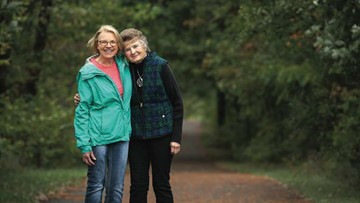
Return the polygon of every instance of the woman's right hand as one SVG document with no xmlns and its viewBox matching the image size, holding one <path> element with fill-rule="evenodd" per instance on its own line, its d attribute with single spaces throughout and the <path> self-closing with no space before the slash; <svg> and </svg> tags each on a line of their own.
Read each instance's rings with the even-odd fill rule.
<svg viewBox="0 0 360 203">
<path fill-rule="evenodd" d="M 73 98 L 74 100 L 75 106 L 77 106 L 79 104 L 80 100 L 80 95 L 77 93 L 76 93 Z"/>
<path fill-rule="evenodd" d="M 84 153 L 82 158 L 83 162 L 89 166 L 91 166 L 95 165 L 96 158 L 92 151 Z"/>
</svg>

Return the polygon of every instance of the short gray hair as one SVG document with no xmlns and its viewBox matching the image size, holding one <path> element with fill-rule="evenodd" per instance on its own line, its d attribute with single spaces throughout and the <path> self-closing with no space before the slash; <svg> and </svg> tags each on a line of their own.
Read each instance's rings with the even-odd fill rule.
<svg viewBox="0 0 360 203">
<path fill-rule="evenodd" d="M 120 35 L 122 39 L 124 42 L 129 41 L 133 41 L 138 40 L 143 44 L 146 49 L 147 52 L 150 52 L 150 48 L 146 37 L 140 30 L 133 28 L 127 28 L 120 32 Z"/>
</svg>

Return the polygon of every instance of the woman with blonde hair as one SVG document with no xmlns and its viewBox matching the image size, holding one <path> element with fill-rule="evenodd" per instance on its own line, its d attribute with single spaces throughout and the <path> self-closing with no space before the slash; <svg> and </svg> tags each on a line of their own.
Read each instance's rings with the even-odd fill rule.
<svg viewBox="0 0 360 203">
<path fill-rule="evenodd" d="M 130 72 L 127 61 L 119 54 L 123 49 L 123 42 L 118 31 L 112 26 L 103 24 L 88 42 L 88 45 L 96 54 L 88 58 L 85 63 L 81 68 L 76 78 L 81 99 L 75 110 L 74 126 L 75 128 L 76 146 L 82 153 L 82 160 L 88 166 L 85 202 L 97 203 L 101 203 L 104 188 L 106 188 L 105 202 L 114 202 L 118 203 L 122 201 L 125 171 L 127 162 L 129 142 L 131 132 L 130 111 L 130 103 L 132 91 L 132 85 Z"/>
</svg>

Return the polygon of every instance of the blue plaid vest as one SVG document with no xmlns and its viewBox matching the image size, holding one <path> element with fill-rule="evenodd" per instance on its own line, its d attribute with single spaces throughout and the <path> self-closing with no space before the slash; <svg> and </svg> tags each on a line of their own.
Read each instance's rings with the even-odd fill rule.
<svg viewBox="0 0 360 203">
<path fill-rule="evenodd" d="M 157 56 L 155 52 L 151 52 L 145 59 L 143 69 L 143 77 L 142 96 L 137 92 L 136 81 L 133 81 L 134 86 L 132 96 L 131 116 L 132 128 L 132 139 L 147 139 L 159 137 L 172 134 L 173 129 L 173 107 L 166 93 L 161 77 L 161 70 L 164 65 L 166 65 L 167 61 L 161 57 Z M 140 103 L 142 97 L 142 107 Z M 133 70 L 132 74 L 136 74 Z"/>
</svg>

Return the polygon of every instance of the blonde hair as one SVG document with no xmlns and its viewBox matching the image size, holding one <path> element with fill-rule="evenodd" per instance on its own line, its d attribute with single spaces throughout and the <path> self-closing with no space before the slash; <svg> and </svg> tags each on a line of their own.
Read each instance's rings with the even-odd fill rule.
<svg viewBox="0 0 360 203">
<path fill-rule="evenodd" d="M 124 42 L 129 41 L 134 41 L 138 40 L 143 44 L 146 49 L 147 52 L 150 52 L 150 48 L 148 44 L 147 38 L 146 37 L 141 31 L 134 28 L 127 28 L 129 29 L 125 29 L 119 33 L 122 39 Z"/>
<path fill-rule="evenodd" d="M 99 33 L 106 32 L 113 33 L 117 42 L 118 47 L 119 47 L 117 55 L 118 54 L 123 50 L 124 44 L 123 46 L 123 41 L 119 33 L 116 28 L 111 25 L 101 25 L 100 27 L 90 40 L 87 43 L 87 47 L 91 49 L 94 52 L 98 54 L 99 54 L 99 52 L 97 48 L 98 36 L 101 34 Z"/>
</svg>

